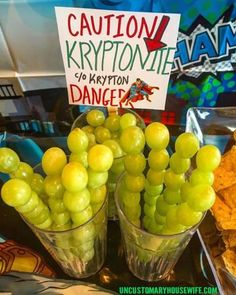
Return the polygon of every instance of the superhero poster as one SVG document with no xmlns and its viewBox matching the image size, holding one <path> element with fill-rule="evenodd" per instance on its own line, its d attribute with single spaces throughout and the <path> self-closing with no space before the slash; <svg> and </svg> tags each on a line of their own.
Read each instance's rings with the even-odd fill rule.
<svg viewBox="0 0 236 295">
<path fill-rule="evenodd" d="M 98 10 L 88 9 L 56 7 L 57 22 L 61 48 L 65 71 L 70 104 L 75 104 L 99 106 L 106 106 L 143 109 L 164 109 L 169 79 L 175 51 L 180 18 L 180 14 L 172 14 L 150 13 Z"/>
</svg>

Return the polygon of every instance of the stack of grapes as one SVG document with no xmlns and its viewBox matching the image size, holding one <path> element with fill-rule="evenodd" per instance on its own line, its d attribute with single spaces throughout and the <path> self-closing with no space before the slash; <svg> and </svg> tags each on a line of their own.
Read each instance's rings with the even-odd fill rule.
<svg viewBox="0 0 236 295">
<path fill-rule="evenodd" d="M 86 133 L 77 127 L 68 134 L 67 144 L 70 151 L 69 162 L 66 162 L 68 158 L 65 153 L 61 148 L 55 147 L 49 148 L 43 155 L 41 165 L 38 165 L 37 169 L 41 168 L 41 171 L 34 172 L 32 168 L 27 163 L 21 162 L 17 154 L 12 150 L 6 147 L 0 149 L 0 171 L 9 175 L 11 179 L 4 183 L 1 191 L 1 195 L 4 202 L 15 209 L 20 212 L 27 222 L 37 228 L 48 231 L 53 231 L 54 233 L 66 231 L 72 229 L 67 235 L 54 235 L 54 243 L 58 251 L 62 249 L 66 251 L 68 260 L 74 255 L 84 262 L 90 261 L 94 255 L 94 246 L 96 235 L 103 231 L 102 237 L 105 241 L 106 223 L 106 210 L 102 210 L 104 214 L 97 213 L 105 202 L 107 194 L 106 184 L 108 177 L 108 171 L 111 167 L 113 162 L 113 154 L 110 148 L 105 145 L 99 144 L 95 144 L 89 147 L 89 139 Z M 94 219 L 97 222 L 90 222 L 92 217 L 100 215 Z M 86 224 L 85 227 L 79 228 L 77 227 Z"/>
<path fill-rule="evenodd" d="M 166 126 L 158 122 L 154 122 L 147 126 L 144 133 L 138 126 L 131 126 L 122 131 L 120 138 L 120 144 L 125 153 L 124 162 L 126 171 L 123 177 L 118 192 L 122 197 L 123 205 L 123 210 L 129 221 L 153 234 L 175 234 L 183 232 L 187 229 L 197 224 L 201 219 L 204 212 L 211 208 L 215 200 L 215 193 L 212 187 L 214 179 L 213 172 L 220 163 L 221 157 L 219 150 L 214 145 L 206 145 L 200 148 L 198 139 L 191 133 L 183 133 L 176 138 L 175 145 L 175 152 L 170 156 L 167 150 L 170 138 L 169 132 Z"/>
<path fill-rule="evenodd" d="M 129 111 L 122 114 L 114 113 L 110 112 L 107 117 L 104 114 L 101 110 L 94 109 L 87 112 L 78 117 L 74 123 L 71 129 L 78 127 L 85 131 L 89 139 L 89 148 L 96 144 L 103 144 L 107 146 L 112 150 L 114 159 L 113 164 L 109 170 L 107 187 L 109 192 L 108 211 L 108 215 L 110 218 L 115 217 L 116 213 L 116 208 L 114 198 L 114 193 L 116 185 L 117 180 L 124 170 L 124 159 L 125 151 L 121 148 L 120 141 L 120 136 L 123 130 L 131 126 L 140 126 L 142 129 L 144 126 L 142 119 L 138 115 L 133 112 Z M 83 153 L 80 157 L 86 160 L 86 157 Z M 72 151 L 72 158 L 76 157 Z M 129 144 L 129 141 L 126 143 Z"/>
</svg>

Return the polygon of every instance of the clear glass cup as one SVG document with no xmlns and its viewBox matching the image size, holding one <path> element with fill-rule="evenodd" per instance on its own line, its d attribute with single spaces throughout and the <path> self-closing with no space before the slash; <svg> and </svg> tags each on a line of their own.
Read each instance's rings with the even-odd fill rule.
<svg viewBox="0 0 236 295">
<path fill-rule="evenodd" d="M 110 168 L 107 186 L 108 190 L 108 218 L 112 220 L 116 220 L 118 219 L 115 201 L 114 198 L 114 194 L 116 183 L 120 175 L 123 171 L 123 170 L 119 168 L 122 168 L 123 157 L 119 157 L 114 159 L 113 167 Z M 122 115 L 126 113 L 130 113 L 136 116 L 136 121 L 137 121 L 136 125 L 142 129 L 145 129 L 145 123 L 143 119 L 133 110 L 129 109 L 116 108 L 109 111 L 106 107 L 103 110 L 105 117 L 108 117 L 109 113 L 117 114 L 121 116 Z M 87 115 L 90 110 L 88 110 L 83 113 L 76 118 L 72 125 L 71 130 L 72 130 L 77 127 L 81 128 L 88 124 L 86 118 Z M 115 164 L 116 166 L 118 168 L 115 168 Z"/>
<path fill-rule="evenodd" d="M 127 264 L 130 271 L 137 277 L 142 280 L 149 281 L 156 281 L 164 279 L 174 267 L 201 222 L 206 214 L 204 214 L 200 222 L 196 225 L 182 233 L 170 235 L 151 234 L 135 225 L 129 221 L 125 214 L 122 198 L 122 190 L 120 190 L 122 180 L 125 174 L 125 173 L 120 176 L 115 193 L 115 198 L 120 224 L 121 234 L 123 242 Z"/>
<path fill-rule="evenodd" d="M 90 220 L 83 224 L 74 228 L 62 231 L 44 230 L 38 228 L 27 220 L 21 215 L 22 218 L 38 238 L 46 249 L 60 266 L 65 273 L 74 278 L 83 278 L 91 276 L 99 271 L 104 263 L 106 255 L 107 235 L 107 207 L 108 199 L 107 196 L 99 209 Z M 34 169 L 34 171 L 43 175 L 41 165 L 37 165 Z"/>
</svg>

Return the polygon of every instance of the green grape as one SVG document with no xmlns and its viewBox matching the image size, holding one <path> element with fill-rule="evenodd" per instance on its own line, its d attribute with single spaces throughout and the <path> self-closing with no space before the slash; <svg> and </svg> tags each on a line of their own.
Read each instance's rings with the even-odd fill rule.
<svg viewBox="0 0 236 295">
<path fill-rule="evenodd" d="M 155 220 L 153 218 L 148 225 L 148 228 L 147 229 L 149 233 L 156 234 L 161 234 L 163 229 L 163 225 L 157 224 Z"/>
<path fill-rule="evenodd" d="M 151 217 L 145 215 L 143 218 L 143 225 L 145 229 L 148 229 L 149 225 L 152 220 L 152 218 L 149 218 Z"/>
<path fill-rule="evenodd" d="M 158 122 L 153 122 L 146 127 L 145 131 L 145 135 L 146 141 L 148 145 L 151 149 L 160 150 L 164 149 L 168 146 L 169 140 L 170 137 L 168 128 L 163 124 Z"/>
<path fill-rule="evenodd" d="M 137 256 L 136 260 L 137 258 L 139 262 L 140 260 L 141 262 L 145 263 L 149 262 L 152 258 L 152 256 L 149 252 L 142 249 L 138 247 L 137 248 L 136 250 Z"/>
<path fill-rule="evenodd" d="M 128 190 L 124 190 L 123 192 L 122 190 L 122 200 L 125 206 L 130 207 L 134 206 L 134 207 L 138 206 L 140 201 L 141 197 L 139 192 L 132 192 Z"/>
<path fill-rule="evenodd" d="M 103 202 L 99 203 L 91 203 L 92 211 L 93 209 L 93 214 L 96 214 L 100 209 L 103 203 Z"/>
<path fill-rule="evenodd" d="M 64 188 L 61 181 L 61 177 L 58 175 L 54 175 L 50 176 L 46 176 L 44 180 L 44 190 L 49 197 L 54 198 L 62 198 L 64 192 Z"/>
<path fill-rule="evenodd" d="M 141 153 L 137 153 L 139 154 L 130 154 L 125 156 L 124 159 L 124 166 L 126 170 L 129 174 L 135 175 L 139 175 L 139 174 L 143 173 L 144 170 L 146 166 L 146 161 L 145 156 Z"/>
<path fill-rule="evenodd" d="M 92 189 L 94 188 L 88 188 L 88 189 L 90 193 L 90 202 L 94 204 L 97 203 L 103 203 L 106 197 L 107 193 L 106 185 L 103 185 L 99 187 Z"/>
<path fill-rule="evenodd" d="M 161 215 L 162 216 L 166 216 L 167 213 L 173 205 L 170 205 L 166 203 L 163 197 L 164 196 L 161 196 L 157 198 L 156 205 L 156 209 L 157 213 Z"/>
<path fill-rule="evenodd" d="M 93 258 L 95 254 L 94 248 L 91 248 L 91 249 L 85 252 L 82 252 L 80 256 L 81 260 L 86 263 L 87 262 L 88 262 L 93 259 Z"/>
<path fill-rule="evenodd" d="M 13 172 L 10 175 L 11 178 L 16 178 L 21 179 L 27 182 L 27 183 L 31 183 L 33 176 L 34 173 L 32 167 L 28 164 L 24 162 L 20 162 L 17 169 Z"/>
<path fill-rule="evenodd" d="M 29 218 L 29 221 L 33 224 L 35 225 L 43 223 L 50 217 L 50 213 L 48 208 L 46 206 L 40 213 L 38 216 Z"/>
<path fill-rule="evenodd" d="M 150 168 L 156 171 L 160 171 L 164 170 L 168 166 L 169 160 L 169 155 L 166 149 L 158 150 L 153 150 L 153 149 L 149 152 L 148 159 L 148 163 Z"/>
<path fill-rule="evenodd" d="M 86 169 L 88 166 L 88 155 L 87 151 L 83 151 L 79 153 L 71 153 L 71 155 L 69 157 L 69 162 L 77 162 L 81 163 Z"/>
<path fill-rule="evenodd" d="M 20 163 L 20 160 L 17 154 L 12 149 L 5 147 L 1 147 L 0 150 L 0 172 L 9 174 L 15 171 L 18 167 Z"/>
<path fill-rule="evenodd" d="M 191 193 L 191 189 L 192 187 L 190 183 L 188 182 L 186 182 L 181 186 L 180 191 L 181 198 L 183 202 L 186 202 L 188 198 Z"/>
<path fill-rule="evenodd" d="M 155 210 L 154 217 L 157 224 L 164 225 L 166 222 L 166 216 L 163 216 L 161 215 L 156 211 Z"/>
<path fill-rule="evenodd" d="M 83 131 L 87 133 L 85 134 L 90 133 L 92 134 L 94 131 L 94 127 L 93 127 L 89 125 L 86 125 L 82 127 L 81 130 L 83 130 Z"/>
<path fill-rule="evenodd" d="M 136 126 L 137 121 L 135 115 L 131 113 L 127 113 L 123 114 L 120 118 L 120 128 L 123 130 L 131 126 Z"/>
<path fill-rule="evenodd" d="M 121 147 L 125 153 L 130 154 L 137 154 L 142 152 L 144 148 L 145 144 L 145 137 L 143 132 L 142 129 L 136 126 L 130 126 L 123 130 L 120 137 L 120 143 Z"/>
<path fill-rule="evenodd" d="M 105 184 L 107 184 L 106 183 L 108 179 L 108 173 L 107 171 L 103 172 L 96 172 L 94 171 L 90 168 L 89 167 L 87 171 L 88 173 L 88 187 L 92 188 L 96 188 L 101 186 Z"/>
<path fill-rule="evenodd" d="M 66 189 L 70 192 L 76 192 L 82 190 L 87 186 L 88 180 L 88 175 L 87 171 L 82 164 L 81 164 L 77 162 L 71 162 L 67 164 L 66 164 L 62 172 L 61 179 L 62 183 Z"/>
<path fill-rule="evenodd" d="M 70 153 L 74 153 L 78 154 L 79 153 L 87 150 L 89 142 L 86 132 L 81 129 L 77 127 L 71 131 L 70 132 L 67 138 L 67 143 L 68 149 L 72 152 Z"/>
<path fill-rule="evenodd" d="M 168 211 L 166 215 L 166 226 L 170 229 L 174 227 L 178 224 L 177 215 L 177 206 L 172 206 Z"/>
<path fill-rule="evenodd" d="M 94 133 L 96 140 L 96 142 L 101 144 L 105 141 L 110 139 L 111 138 L 111 134 L 109 130 L 109 129 L 106 128 L 102 126 L 99 126 L 95 128 Z"/>
<path fill-rule="evenodd" d="M 177 191 L 172 190 L 167 187 L 168 188 L 165 188 L 163 193 L 163 197 L 166 203 L 172 205 L 179 203 L 183 202 L 182 201 L 180 193 L 180 190 L 175 190 Z"/>
<path fill-rule="evenodd" d="M 95 227 L 95 231 L 98 235 L 103 229 L 103 226 L 106 225 L 107 219 L 107 212 L 106 208 L 103 207 L 103 202 L 99 203 L 95 203 L 90 205 L 93 206 L 93 205 L 98 206 L 96 205 L 101 206 L 98 208 L 97 206 L 97 210 L 94 214 L 95 215 L 94 218 L 93 222 Z M 101 211 L 98 212 L 98 210 L 99 210 Z"/>
<path fill-rule="evenodd" d="M 156 204 L 156 201 L 158 196 L 153 196 L 149 195 L 146 191 L 144 194 L 144 201 L 150 206 L 152 206 Z"/>
<path fill-rule="evenodd" d="M 201 147 L 197 154 L 196 159 L 196 164 L 198 169 L 206 172 L 210 171 L 210 172 L 215 170 L 219 165 L 221 160 L 221 155 L 219 150 L 216 146 L 212 145 L 206 145 L 202 147 Z"/>
<path fill-rule="evenodd" d="M 147 173 L 147 179 L 150 184 L 150 185 L 155 186 L 161 186 L 163 183 L 164 182 L 165 170 L 161 171 L 157 171 L 152 169 L 149 169 Z"/>
<path fill-rule="evenodd" d="M 151 206 L 146 203 L 144 205 L 144 214 L 150 217 L 151 218 L 155 217 L 154 216 L 155 210 L 156 210 L 156 206 L 154 205 Z"/>
<path fill-rule="evenodd" d="M 88 133 L 87 132 L 87 136 L 89 141 L 88 148 L 89 151 L 92 146 L 96 145 L 96 139 L 94 134 Z"/>
<path fill-rule="evenodd" d="M 182 158 L 191 158 L 196 154 L 199 149 L 199 142 L 197 138 L 194 134 L 187 132 L 180 134 L 177 138 L 175 142 L 175 150 L 178 155 Z"/>
<path fill-rule="evenodd" d="M 43 223 L 35 225 L 39 228 L 42 229 L 50 229 L 51 226 L 53 221 L 52 220 L 50 216 L 49 215 L 48 219 L 46 219 Z"/>
<path fill-rule="evenodd" d="M 126 186 L 128 190 L 130 190 L 132 192 L 139 192 L 143 190 L 144 188 L 145 180 L 145 176 L 142 174 L 138 174 L 140 175 L 135 176 L 128 174 L 127 173 L 124 177 Z"/>
<path fill-rule="evenodd" d="M 72 245 L 76 247 L 76 251 L 77 249 L 79 253 L 81 252 L 85 252 L 90 250 L 90 249 L 94 247 L 94 240 L 92 239 L 85 242 L 80 243 L 82 242 L 80 240 L 72 239 L 71 242 Z"/>
<path fill-rule="evenodd" d="M 67 211 L 65 211 L 61 213 L 53 212 L 51 214 L 52 218 L 55 224 L 60 225 L 62 225 L 67 224 L 70 220 L 70 213 Z"/>
<path fill-rule="evenodd" d="M 59 225 L 55 223 L 53 223 L 51 227 L 53 231 L 63 231 L 70 230 L 71 228 L 71 222 L 68 222 L 68 223 L 60 225 Z"/>
<path fill-rule="evenodd" d="M 65 191 L 63 198 L 63 202 L 66 208 L 71 212 L 80 212 L 87 208 L 90 202 L 90 193 L 88 189 L 86 188 L 82 190 L 74 193 L 71 193 L 67 191 Z"/>
<path fill-rule="evenodd" d="M 80 212 L 71 212 L 71 218 L 75 226 L 76 225 L 78 226 L 83 224 L 85 223 L 91 219 L 93 215 L 93 211 L 91 206 L 89 205 L 87 208 Z"/>
<path fill-rule="evenodd" d="M 210 171 L 206 171 L 206 172 L 203 171 L 198 169 L 194 169 L 191 174 L 190 178 L 189 179 L 190 184 L 194 186 L 195 185 L 202 184 L 206 184 L 213 185 L 214 179 L 214 173 Z"/>
<path fill-rule="evenodd" d="M 37 194 L 33 190 L 31 196 L 29 200 L 26 204 L 20 206 L 16 206 L 15 208 L 18 212 L 23 213 L 31 212 L 32 211 L 38 206 L 39 202 L 39 198 Z"/>
<path fill-rule="evenodd" d="M 39 195 L 43 193 L 44 191 L 44 180 L 43 176 L 38 173 L 34 173 L 30 184 L 32 190 L 36 192 Z"/>
<path fill-rule="evenodd" d="M 117 175 L 118 176 L 123 172 L 124 172 L 125 169 L 124 164 L 124 159 L 122 158 L 117 158 L 119 159 L 114 159 L 113 163 L 110 169 L 110 171 L 111 171 Z"/>
<path fill-rule="evenodd" d="M 62 198 L 51 198 L 51 196 L 48 200 L 48 204 L 51 210 L 51 211 L 59 213 L 61 213 L 67 210 L 67 208 L 65 206 Z"/>
<path fill-rule="evenodd" d="M 96 172 L 102 172 L 107 171 L 111 168 L 113 161 L 113 154 L 110 148 L 104 145 L 100 144 L 97 144 L 91 148 L 88 153 L 88 166 Z"/>
<path fill-rule="evenodd" d="M 163 226 L 162 234 L 177 234 L 185 231 L 186 229 L 186 227 L 178 222 L 177 211 L 177 206 L 174 206 L 167 212 L 166 217 L 166 223 L 164 227 Z"/>
<path fill-rule="evenodd" d="M 73 231 L 72 234 L 74 242 L 78 244 L 79 243 L 84 243 L 93 240 L 96 234 L 94 225 L 92 224 L 94 223 L 89 223 L 87 224 L 80 228 L 80 227 Z M 74 224 L 73 226 L 74 228 L 78 226 L 78 224 Z"/>
<path fill-rule="evenodd" d="M 9 180 L 3 184 L 1 191 L 1 195 L 3 200 L 7 205 L 15 207 L 24 205 L 25 204 L 30 200 L 32 192 L 31 188 L 28 183 L 20 179 L 11 179 Z"/>
<path fill-rule="evenodd" d="M 133 207 L 128 206 L 124 206 L 124 208 L 123 209 L 126 216 L 129 221 L 131 221 L 139 218 L 141 214 L 141 206 L 139 205 L 137 206 L 131 206 Z"/>
<path fill-rule="evenodd" d="M 114 159 L 115 158 L 119 158 L 123 156 L 123 152 L 120 145 L 116 140 L 112 139 L 108 139 L 103 142 L 103 144 L 110 148 L 113 154 Z"/>
<path fill-rule="evenodd" d="M 100 110 L 94 109 L 96 110 L 92 110 L 87 113 L 86 118 L 88 124 L 94 127 L 96 127 L 102 125 L 105 121 L 105 117 L 104 113 Z"/>
<path fill-rule="evenodd" d="M 146 178 L 145 183 L 145 191 L 151 196 L 158 196 L 162 193 L 163 189 L 163 184 L 158 185 L 154 186 L 156 185 L 151 185 L 149 181 Z"/>
<path fill-rule="evenodd" d="M 173 225 L 170 229 L 166 224 L 163 228 L 161 234 L 166 235 L 172 235 L 181 233 L 185 231 L 186 229 L 186 227 L 180 224 L 175 224 L 177 225 Z"/>
<path fill-rule="evenodd" d="M 177 215 L 178 223 L 179 223 L 185 226 L 192 226 L 196 224 L 201 220 L 202 216 L 202 212 L 198 212 L 194 211 L 189 207 L 187 203 L 183 203 L 177 206 Z"/>
<path fill-rule="evenodd" d="M 171 169 L 167 169 L 164 176 L 164 183 L 168 189 L 175 190 L 181 189 L 180 188 L 185 181 L 185 175 L 183 174 L 175 174 Z"/>
<path fill-rule="evenodd" d="M 44 171 L 47 175 L 60 175 L 63 169 L 67 162 L 66 154 L 65 154 L 63 150 L 57 147 L 51 147 L 53 148 L 49 148 L 44 154 L 42 158 L 42 167 Z"/>
<path fill-rule="evenodd" d="M 106 119 L 104 123 L 104 126 L 112 132 L 115 132 L 119 130 L 120 128 L 120 116 L 116 114 L 111 114 L 113 115 L 109 115 Z"/>
<path fill-rule="evenodd" d="M 72 246 L 71 239 L 70 239 L 66 236 L 64 236 L 64 234 L 62 235 L 57 235 L 55 242 L 58 251 L 58 248 L 65 250 L 63 252 L 66 250 L 68 250 L 69 253 L 69 249 L 70 250 Z M 56 225 L 57 224 L 53 223 L 52 227 L 56 227 Z M 69 256 L 71 255 L 67 255 L 67 257 Z M 62 226 L 64 226 L 63 224 Z M 67 252 L 66 254 L 68 254 Z"/>
<path fill-rule="evenodd" d="M 215 201 L 215 193 L 213 188 L 209 185 L 203 184 L 199 184 L 201 185 L 192 186 L 190 193 L 189 197 L 188 195 L 187 203 L 192 210 L 199 212 L 203 212 L 211 208 Z"/>
<path fill-rule="evenodd" d="M 173 154 L 172 155 L 170 159 L 170 169 L 176 174 L 181 174 L 187 172 L 189 170 L 191 163 L 190 159 L 188 158 L 184 158 L 180 157 L 180 156 L 177 152 Z"/>
<path fill-rule="evenodd" d="M 30 220 L 39 217 L 37 216 L 41 216 L 40 215 L 45 208 L 47 208 L 45 204 L 43 203 L 41 199 L 39 199 L 39 202 L 37 207 L 31 211 L 30 212 L 26 212 L 25 211 L 24 216 Z"/>
</svg>

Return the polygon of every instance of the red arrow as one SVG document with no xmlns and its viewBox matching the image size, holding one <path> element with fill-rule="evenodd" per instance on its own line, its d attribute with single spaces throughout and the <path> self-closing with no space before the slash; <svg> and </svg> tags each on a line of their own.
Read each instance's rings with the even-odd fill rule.
<svg viewBox="0 0 236 295">
<path fill-rule="evenodd" d="M 163 18 L 162 18 L 158 28 L 155 34 L 153 39 L 146 37 L 144 39 L 145 43 L 147 47 L 148 52 L 154 51 L 162 48 L 166 46 L 166 44 L 161 41 L 161 39 L 167 26 L 169 22 L 170 18 L 169 16 L 163 16 Z"/>
</svg>

